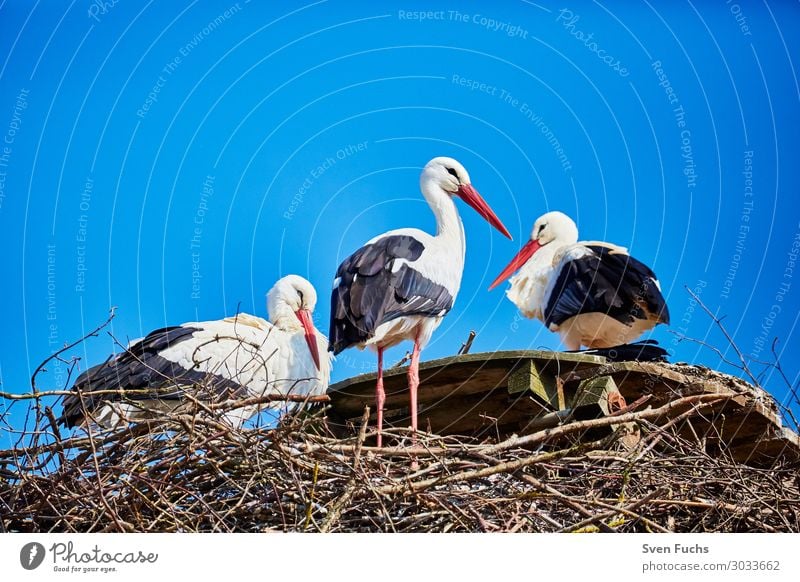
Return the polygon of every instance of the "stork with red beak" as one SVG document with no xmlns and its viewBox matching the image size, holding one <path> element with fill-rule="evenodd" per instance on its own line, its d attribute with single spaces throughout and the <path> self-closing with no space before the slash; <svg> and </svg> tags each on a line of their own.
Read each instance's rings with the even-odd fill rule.
<svg viewBox="0 0 800 582">
<path fill-rule="evenodd" d="M 469 175 L 460 163 L 449 157 L 436 157 L 423 168 L 420 180 L 421 190 L 436 218 L 437 231 L 435 236 L 416 229 L 401 229 L 388 232 L 372 239 L 342 262 L 337 271 L 333 286 L 330 329 L 330 349 L 336 354 L 353 345 L 361 349 L 367 346 L 376 351 L 378 364 L 376 390 L 377 426 L 377 445 L 382 446 L 382 428 L 385 397 L 382 374 L 384 350 L 406 340 L 414 341 L 408 374 L 412 432 L 417 432 L 417 398 L 420 353 L 453 305 L 460 287 L 464 266 L 466 245 L 463 227 L 454 199 L 461 198 L 502 234 L 511 238 L 506 228 L 471 184 Z"/>
<path fill-rule="evenodd" d="M 107 428 L 122 426 L 128 421 L 151 418 L 164 411 L 179 411 L 188 400 L 212 402 L 261 396 L 267 394 L 309 396 L 325 394 L 328 385 L 330 368 L 327 339 L 313 326 L 312 315 L 316 302 L 316 293 L 312 285 L 302 277 L 290 275 L 279 280 L 267 295 L 269 322 L 253 315 L 241 314 L 221 320 L 188 323 L 156 330 L 141 339 L 131 342 L 126 350 L 91 368 L 78 377 L 70 394 L 63 400 L 64 410 L 59 421 L 68 427 L 91 423 Z M 264 406 L 254 405 L 233 409 L 225 414 L 224 420 L 237 428 Z M 278 402 L 265 407 L 280 411 L 294 410 L 298 405 Z M 115 391 L 115 393 L 91 394 L 100 391 Z"/>
<path fill-rule="evenodd" d="M 549 212 L 536 220 L 529 240 L 489 287 L 494 288 L 517 271 L 506 294 L 526 317 L 539 319 L 552 331 L 558 333 L 567 349 L 577 350 L 584 346 L 591 348 L 610 348 L 627 344 L 660 323 L 669 323 L 669 313 L 656 276 L 650 268 L 629 255 L 626 249 L 606 242 L 578 242 L 578 230 L 574 221 L 561 212 Z"/>
</svg>

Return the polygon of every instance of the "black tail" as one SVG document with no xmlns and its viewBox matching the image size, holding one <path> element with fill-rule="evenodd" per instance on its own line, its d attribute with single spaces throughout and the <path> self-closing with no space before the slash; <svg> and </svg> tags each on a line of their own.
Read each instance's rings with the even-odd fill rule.
<svg viewBox="0 0 800 582">
<path fill-rule="evenodd" d="M 608 348 L 597 348 L 573 351 L 572 353 L 579 353 L 606 357 L 610 361 L 618 362 L 627 361 L 646 361 L 667 362 L 668 351 L 663 348 L 654 340 L 645 340 L 639 342 L 621 345 Z"/>
</svg>

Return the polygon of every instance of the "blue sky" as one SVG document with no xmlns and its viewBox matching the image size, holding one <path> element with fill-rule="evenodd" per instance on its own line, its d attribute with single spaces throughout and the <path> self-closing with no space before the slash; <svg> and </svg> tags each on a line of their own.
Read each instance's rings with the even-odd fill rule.
<svg viewBox="0 0 800 582">
<path fill-rule="evenodd" d="M 111 305 L 118 308 L 111 331 L 122 342 L 164 325 L 224 317 L 240 309 L 265 315 L 265 293 L 279 276 L 297 272 L 313 281 L 321 297 L 314 321 L 327 332 L 329 287 L 339 261 L 370 238 L 393 227 L 435 228 L 418 188 L 419 169 L 434 155 L 456 156 L 516 239 L 504 240 L 464 204 L 460 206 L 468 237 L 467 265 L 457 303 L 422 356 L 427 359 L 453 354 L 472 328 L 479 332 L 473 350 L 558 348 L 558 340 L 537 322 L 521 319 L 500 290 L 488 293 L 487 286 L 518 249 L 537 215 L 559 208 L 577 219 L 582 238 L 620 243 L 658 272 L 673 316 L 672 328 L 662 327 L 653 335 L 673 351 L 673 359 L 735 371 L 710 349 L 677 338 L 669 329 L 717 347 L 727 359 L 736 359 L 725 339 L 684 288 L 693 288 L 710 309 L 721 316 L 744 355 L 768 361 L 775 336 L 789 382 L 797 382 L 800 219 L 798 209 L 800 101 L 796 2 L 576 2 L 570 5 L 526 2 L 307 2 L 35 2 L 7 0 L 0 5 L 0 227 L 4 281 L 1 294 L 0 379 L 6 392 L 28 391 L 31 372 L 51 352 L 103 322 Z M 374 368 L 374 355 L 350 350 L 338 358 L 334 381 Z M 104 333 L 74 350 L 82 368 L 101 361 L 115 346 Z M 39 381 L 41 389 L 62 387 L 67 368 L 52 365 Z M 764 381 L 780 400 L 786 399 L 786 384 L 768 369 Z M 399 359 L 405 350 L 397 347 L 386 359 Z"/>
</svg>

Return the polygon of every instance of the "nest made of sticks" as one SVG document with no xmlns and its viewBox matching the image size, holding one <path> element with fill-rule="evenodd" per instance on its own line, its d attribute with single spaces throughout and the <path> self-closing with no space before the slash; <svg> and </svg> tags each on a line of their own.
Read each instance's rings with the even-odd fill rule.
<svg viewBox="0 0 800 582">
<path fill-rule="evenodd" d="M 617 416 L 570 423 L 534 434 L 497 441 L 420 434 L 414 446 L 407 430 L 390 429 L 385 449 L 371 447 L 366 414 L 350 438 L 335 438 L 326 428 L 324 409 L 285 418 L 278 427 L 233 429 L 211 417 L 165 414 L 161 421 L 135 424 L 125 430 L 54 438 L 0 451 L 0 527 L 5 531 L 38 532 L 306 531 L 311 532 L 590 532 L 679 532 L 800 531 L 800 472 L 779 458 L 770 470 L 745 466 L 723 453 L 708 455 L 701 439 L 692 441 L 678 435 L 677 424 L 707 405 L 695 396 L 690 409 L 662 425 L 652 423 L 665 411 L 643 410 Z M 625 441 L 632 431 L 638 433 L 633 445 Z M 687 406 L 679 400 L 666 406 Z"/>
</svg>

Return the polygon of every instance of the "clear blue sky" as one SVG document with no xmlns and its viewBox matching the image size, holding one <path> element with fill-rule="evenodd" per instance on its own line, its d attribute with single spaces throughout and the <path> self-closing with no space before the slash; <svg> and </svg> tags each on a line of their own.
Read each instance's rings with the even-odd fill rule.
<svg viewBox="0 0 800 582">
<path fill-rule="evenodd" d="M 123 342 L 163 325 L 223 317 L 241 309 L 265 315 L 265 293 L 279 276 L 294 272 L 310 278 L 320 293 L 316 324 L 327 332 L 330 284 L 339 261 L 374 235 L 398 227 L 435 228 L 418 188 L 419 169 L 433 156 L 450 155 L 464 162 L 476 186 L 516 237 L 511 243 L 461 204 L 468 239 L 467 266 L 458 300 L 423 356 L 427 359 L 453 354 L 472 328 L 479 332 L 473 351 L 559 346 L 558 341 L 537 322 L 520 319 L 501 291 L 487 292 L 488 284 L 516 251 L 538 215 L 556 208 L 576 217 L 583 239 L 605 239 L 628 247 L 660 275 L 673 318 L 672 330 L 715 345 L 730 359 L 736 356 L 683 287 L 695 288 L 709 308 L 721 315 L 744 354 L 767 361 L 774 336 L 790 381 L 798 378 L 800 263 L 794 263 L 800 235 L 798 141 L 800 94 L 798 83 L 800 5 L 795 2 L 574 2 L 569 10 L 546 2 L 310 2 L 41 2 L 7 0 L 0 5 L 0 231 L 4 277 L 0 303 L 0 377 L 4 391 L 27 391 L 32 370 L 51 352 L 102 322 L 111 306 L 119 307 L 112 331 Z M 674 351 L 673 360 L 722 366 L 714 351 L 682 342 L 662 326 L 654 336 Z M 336 362 L 334 381 L 374 368 L 373 354 L 348 351 Z M 102 360 L 115 346 L 105 334 L 76 349 L 81 369 Z M 65 381 L 65 367 L 50 366 L 39 387 L 56 389 Z M 783 400 L 786 386 L 768 371 L 765 383 Z"/>
</svg>

